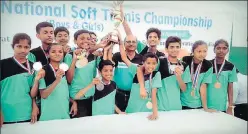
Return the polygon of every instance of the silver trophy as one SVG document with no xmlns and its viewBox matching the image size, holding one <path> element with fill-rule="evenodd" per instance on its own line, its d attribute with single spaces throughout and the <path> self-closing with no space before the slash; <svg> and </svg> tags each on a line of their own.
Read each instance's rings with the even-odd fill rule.
<svg viewBox="0 0 248 134">
<path fill-rule="evenodd" d="M 112 32 L 111 31 L 111 35 L 110 40 L 112 44 L 117 44 L 119 43 L 118 38 L 118 30 L 117 32 L 118 27 L 122 24 L 124 18 L 122 18 L 120 9 L 120 5 L 123 4 L 124 1 L 114 1 L 113 4 L 111 11 L 110 9 L 111 13 L 111 16 L 113 19 L 114 28 Z"/>
</svg>

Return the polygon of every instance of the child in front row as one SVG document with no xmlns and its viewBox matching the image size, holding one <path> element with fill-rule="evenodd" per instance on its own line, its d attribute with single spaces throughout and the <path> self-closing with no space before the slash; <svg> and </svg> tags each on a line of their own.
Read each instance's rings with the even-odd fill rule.
<svg viewBox="0 0 248 134">
<path fill-rule="evenodd" d="M 112 82 L 114 66 L 113 61 L 112 61 L 108 59 L 112 59 L 112 45 L 108 45 L 110 46 L 105 47 L 104 50 L 103 60 L 100 61 L 98 69 L 98 73 L 100 74 L 101 78 L 94 78 L 90 84 L 86 87 L 82 89 L 77 93 L 75 98 L 77 99 L 80 98 L 85 95 L 86 92 L 90 89 L 95 86 L 95 92 L 93 96 L 92 109 L 92 115 L 107 115 L 114 114 L 115 112 L 118 114 L 125 114 L 125 112 L 122 112 L 115 104 L 115 99 L 116 91 L 117 87 L 115 82 L 113 80 Z"/>
<path fill-rule="evenodd" d="M 128 67 L 130 71 L 129 72 L 133 77 L 133 82 L 130 94 L 130 96 L 126 110 L 126 113 L 145 112 L 152 112 L 152 114 L 148 116 L 148 119 L 152 120 L 156 120 L 158 118 L 157 97 L 157 89 L 161 87 L 162 87 L 161 80 L 161 76 L 160 72 L 156 71 L 155 70 L 158 63 L 158 58 L 155 54 L 151 53 L 148 53 L 143 56 L 143 64 L 145 69 L 143 73 L 144 75 L 145 85 L 146 91 L 148 95 L 146 98 L 141 98 L 140 95 L 140 84 L 138 83 L 137 74 L 137 65 L 133 64 L 127 57 L 125 52 L 123 43 L 121 42 L 120 41 L 119 50 L 120 48 L 121 57 L 123 61 Z M 121 38 L 120 33 L 119 33 L 118 37 Z"/>
</svg>

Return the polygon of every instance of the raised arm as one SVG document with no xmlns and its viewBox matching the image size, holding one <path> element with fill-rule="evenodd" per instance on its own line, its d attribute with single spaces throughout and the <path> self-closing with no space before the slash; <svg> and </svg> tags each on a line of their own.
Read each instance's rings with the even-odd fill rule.
<svg viewBox="0 0 248 134">
<path fill-rule="evenodd" d="M 121 56 L 122 59 L 125 64 L 129 67 L 131 64 L 131 62 L 127 57 L 126 53 L 124 49 L 124 44 L 122 40 L 120 32 L 118 31 L 119 44 L 119 48 Z"/>
<path fill-rule="evenodd" d="M 128 35 L 132 35 L 132 32 L 126 20 L 123 9 L 123 4 L 120 5 L 121 16 L 123 19 L 123 23 L 122 23 L 124 30 L 127 36 Z"/>
<path fill-rule="evenodd" d="M 184 91 L 182 92 L 186 91 L 186 85 L 182 78 L 183 71 L 182 70 L 179 66 L 175 68 L 175 72 L 176 78 L 178 82 L 179 86 L 181 90 L 182 91 Z"/>
<path fill-rule="evenodd" d="M 31 98 L 35 98 L 37 96 L 39 84 L 39 80 L 45 76 L 45 72 L 42 68 L 37 74 L 35 77 L 34 82 L 33 80 L 33 85 L 30 91 L 30 94 Z"/>
<path fill-rule="evenodd" d="M 68 57 L 70 56 L 69 54 L 67 55 L 66 56 L 64 61 L 68 64 L 69 68 L 66 74 L 66 78 L 69 84 L 70 83 L 71 83 L 73 79 L 75 70 L 75 66 L 77 59 L 77 55 L 79 55 L 81 53 L 82 49 L 78 49 L 73 52 L 73 56 L 72 58 Z M 71 62 L 71 63 L 68 62 L 72 61 Z"/>
</svg>

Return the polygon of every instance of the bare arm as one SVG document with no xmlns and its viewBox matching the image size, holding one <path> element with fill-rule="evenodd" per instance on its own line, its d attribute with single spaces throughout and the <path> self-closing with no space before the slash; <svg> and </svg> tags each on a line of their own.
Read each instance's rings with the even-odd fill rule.
<svg viewBox="0 0 248 134">
<path fill-rule="evenodd" d="M 76 99 L 80 99 L 81 97 L 85 95 L 86 92 L 94 86 L 93 82 L 92 84 L 91 82 L 88 86 L 82 89 L 77 93 L 75 97 Z"/>
<path fill-rule="evenodd" d="M 229 106 L 233 106 L 233 83 L 231 82 L 229 82 L 228 87 L 228 102 Z"/>
<path fill-rule="evenodd" d="M 175 70 L 176 79 L 177 79 L 179 86 L 182 92 L 183 90 L 183 92 L 186 91 L 186 85 L 183 80 L 182 77 L 183 72 L 181 68 L 180 67 L 176 67 Z"/>
<path fill-rule="evenodd" d="M 40 91 L 41 96 L 44 100 L 45 99 L 52 93 L 55 88 L 59 83 L 61 79 L 64 74 L 64 71 L 60 69 L 56 72 L 56 79 L 48 88 L 41 90 Z"/>
<path fill-rule="evenodd" d="M 75 66 L 77 59 L 73 59 L 71 65 L 66 74 L 66 76 L 68 83 L 71 83 L 73 79 L 75 70 Z"/>
<path fill-rule="evenodd" d="M 3 117 L 3 113 L 1 109 L 0 114 L 0 129 L 2 126 L 4 121 Z"/>
<path fill-rule="evenodd" d="M 123 61 L 128 67 L 131 66 L 131 62 L 127 57 L 125 50 L 124 51 L 124 46 L 122 42 L 121 41 L 119 46 L 121 57 Z"/>
<path fill-rule="evenodd" d="M 228 107 L 226 113 L 232 115 L 233 115 L 233 83 L 231 82 L 229 82 L 228 87 Z"/>
<path fill-rule="evenodd" d="M 180 76 L 178 76 L 176 77 L 179 84 L 179 86 L 182 92 L 183 90 L 183 92 L 186 91 L 186 85 L 182 79 L 182 77 Z"/>
<path fill-rule="evenodd" d="M 47 88 L 42 90 L 40 90 L 41 97 L 44 99 L 46 99 L 53 91 L 60 81 L 61 80 L 57 79 Z"/>
<path fill-rule="evenodd" d="M 39 84 L 39 80 L 45 76 L 45 72 L 42 68 L 37 74 L 35 77 L 32 88 L 31 87 L 30 94 L 31 98 L 33 98 L 37 96 Z"/>
<path fill-rule="evenodd" d="M 123 9 L 123 5 L 120 5 L 121 17 L 124 19 L 122 24 L 125 32 L 127 36 L 128 35 L 132 35 L 132 32 L 125 18 Z"/>
<path fill-rule="evenodd" d="M 151 96 L 152 99 L 153 108 L 152 106 L 153 109 L 153 114 L 157 115 L 158 114 L 157 101 L 157 88 L 153 88 L 155 89 L 152 89 L 152 98 Z"/>
<path fill-rule="evenodd" d="M 201 84 L 200 89 L 200 94 L 203 108 L 205 109 L 209 109 L 207 107 L 206 92 L 206 88 L 208 86 L 204 83 L 205 84 Z"/>
<path fill-rule="evenodd" d="M 31 98 L 35 98 L 37 96 L 38 90 L 39 80 L 36 80 L 36 78 L 33 84 L 33 86 L 30 92 L 30 94 Z"/>
<path fill-rule="evenodd" d="M 110 60 L 114 65 L 115 63 L 113 60 L 113 45 L 112 45 L 109 50 L 108 53 L 108 60 Z"/>
<path fill-rule="evenodd" d="M 181 90 L 182 91 L 184 91 L 182 92 L 186 91 L 186 85 L 182 79 L 181 76 L 177 76 L 179 77 L 176 77 L 179 84 L 179 86 Z"/>
<path fill-rule="evenodd" d="M 103 52 L 103 60 L 107 60 L 108 58 L 108 49 L 105 48 Z"/>
<path fill-rule="evenodd" d="M 71 104 L 72 103 L 76 103 L 76 101 L 71 98 L 70 99 Z"/>
<path fill-rule="evenodd" d="M 103 48 L 103 46 L 99 44 L 100 45 L 96 45 L 88 51 L 90 52 L 88 53 L 93 53 L 95 51 L 100 48 Z"/>
<path fill-rule="evenodd" d="M 147 95 L 146 89 L 145 88 L 144 75 L 143 71 L 144 73 L 144 66 L 143 65 L 137 68 L 137 77 L 140 87 L 140 94 L 141 98 L 145 99 Z"/>
<path fill-rule="evenodd" d="M 120 114 L 122 112 L 115 104 L 115 109 L 116 113 Z"/>
<path fill-rule="evenodd" d="M 75 66 L 77 59 L 77 55 L 81 53 L 82 51 L 82 49 L 78 49 L 74 51 L 73 54 L 72 62 L 66 74 L 66 78 L 69 84 L 70 83 L 71 83 L 74 77 L 75 70 Z"/>
</svg>

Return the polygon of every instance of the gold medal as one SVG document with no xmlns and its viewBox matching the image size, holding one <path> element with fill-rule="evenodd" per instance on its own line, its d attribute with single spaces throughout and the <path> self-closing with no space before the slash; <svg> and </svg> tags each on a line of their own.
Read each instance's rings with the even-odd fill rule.
<svg viewBox="0 0 248 134">
<path fill-rule="evenodd" d="M 83 58 L 82 58 L 76 61 L 76 64 L 75 64 L 77 68 L 81 68 L 85 66 L 86 64 L 87 66 L 88 61 L 85 57 Z"/>
<path fill-rule="evenodd" d="M 214 86 L 216 86 L 214 87 L 218 89 L 221 88 L 221 83 L 220 82 L 216 82 Z"/>
<path fill-rule="evenodd" d="M 146 105 L 146 106 L 148 109 L 152 109 L 152 102 L 150 101 L 148 101 Z"/>
<path fill-rule="evenodd" d="M 195 95 L 195 91 L 193 89 L 191 92 L 191 96 L 194 97 Z"/>
</svg>

